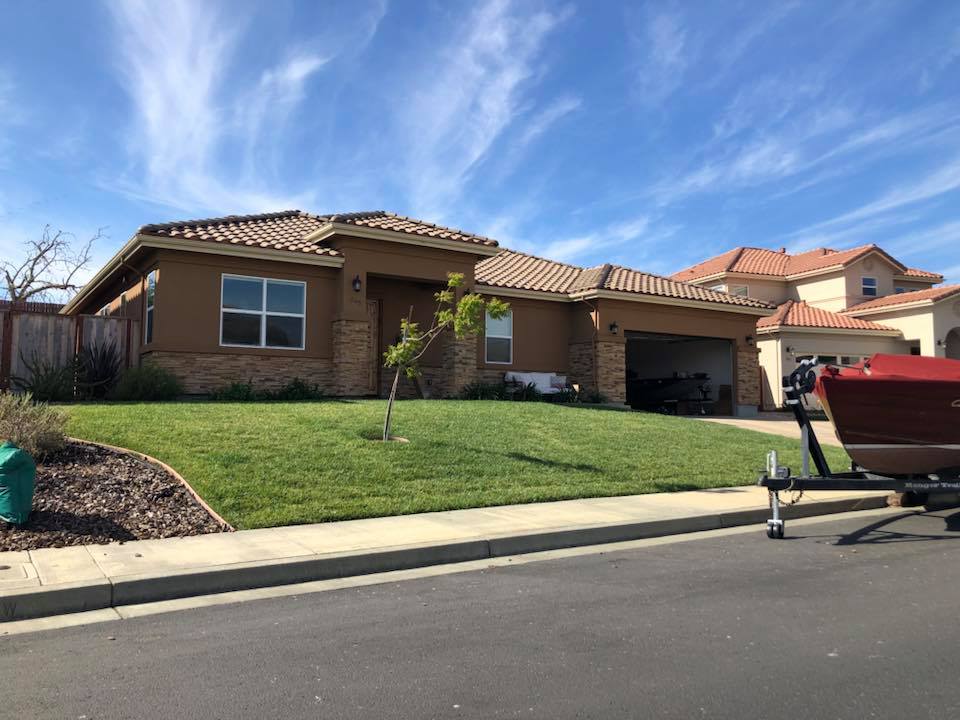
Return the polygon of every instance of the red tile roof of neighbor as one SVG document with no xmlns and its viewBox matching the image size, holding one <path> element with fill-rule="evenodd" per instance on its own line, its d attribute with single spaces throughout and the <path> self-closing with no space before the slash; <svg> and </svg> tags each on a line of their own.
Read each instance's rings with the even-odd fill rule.
<svg viewBox="0 0 960 720">
<path fill-rule="evenodd" d="M 598 290 L 618 291 L 635 295 L 639 294 L 755 308 L 773 308 L 769 304 L 756 299 L 728 294 L 615 265 L 607 264 L 590 268 L 583 268 L 505 249 L 495 256 L 481 260 L 476 266 L 476 282 L 493 287 L 569 294 Z"/>
<path fill-rule="evenodd" d="M 896 294 L 873 299 L 848 308 L 842 312 L 853 313 L 883 308 L 894 308 L 901 305 L 926 301 L 935 302 L 960 294 L 960 285 L 956 284 Z"/>
<path fill-rule="evenodd" d="M 789 254 L 783 249 L 776 251 L 762 248 L 738 247 L 671 275 L 671 279 L 689 282 L 723 273 L 740 273 L 784 278 L 809 272 L 844 267 L 873 252 L 879 253 L 897 267 L 905 276 L 942 281 L 942 276 L 935 273 L 905 267 L 876 245 L 871 244 L 840 251 L 827 248 L 820 248 L 794 255 Z"/>
<path fill-rule="evenodd" d="M 773 315 L 761 318 L 757 323 L 758 330 L 785 327 L 795 327 L 858 330 L 889 331 L 894 329 L 880 324 L 843 315 L 808 305 L 805 301 L 789 300 L 779 306 Z"/>
<path fill-rule="evenodd" d="M 493 247 L 498 246 L 495 240 L 467 232 L 401 216 L 383 211 L 372 211 L 340 214 L 316 215 L 297 210 L 287 210 L 282 212 L 181 221 L 142 226 L 138 231 L 143 234 L 194 239 L 211 242 L 251 246 L 322 255 L 341 255 L 338 251 L 321 244 L 305 241 L 307 235 L 330 223 L 337 223 L 390 231 L 402 234 L 433 237 Z"/>
</svg>

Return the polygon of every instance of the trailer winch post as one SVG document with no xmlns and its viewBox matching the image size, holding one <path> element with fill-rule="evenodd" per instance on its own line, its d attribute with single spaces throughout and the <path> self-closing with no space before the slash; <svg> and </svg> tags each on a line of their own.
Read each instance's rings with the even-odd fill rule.
<svg viewBox="0 0 960 720">
<path fill-rule="evenodd" d="M 810 477 L 809 470 L 809 457 L 812 456 L 815 465 L 819 476 L 824 477 L 830 476 L 831 472 L 824 454 L 815 434 L 811 430 L 810 420 L 802 401 L 803 395 L 812 391 L 816 382 L 816 375 L 814 369 L 817 363 L 816 359 L 811 360 L 802 360 L 799 365 L 790 375 L 783 378 L 783 388 L 786 404 L 790 407 L 801 430 L 802 436 L 802 450 L 806 464 L 803 470 L 803 477 Z"/>
</svg>

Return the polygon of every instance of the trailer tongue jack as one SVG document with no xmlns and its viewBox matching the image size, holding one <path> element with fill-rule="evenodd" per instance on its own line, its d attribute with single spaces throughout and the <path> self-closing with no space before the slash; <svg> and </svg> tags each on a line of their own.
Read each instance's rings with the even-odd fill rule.
<svg viewBox="0 0 960 720">
<path fill-rule="evenodd" d="M 790 407 L 801 430 L 801 474 L 794 476 L 790 468 L 781 466 L 776 451 L 768 453 L 766 469 L 760 476 L 757 484 L 768 489 L 772 516 L 767 522 L 767 536 L 772 539 L 783 539 L 785 530 L 785 523 L 781 516 L 780 491 L 854 491 L 863 490 L 919 493 L 923 495 L 960 492 L 960 473 L 892 476 L 876 474 L 855 466 L 850 471 L 835 473 L 831 471 L 802 400 L 804 396 L 813 390 L 816 380 L 816 358 L 802 361 L 790 375 L 783 378 L 783 389 L 786 404 Z M 816 475 L 811 474 L 811 460 L 816 470 Z"/>
</svg>

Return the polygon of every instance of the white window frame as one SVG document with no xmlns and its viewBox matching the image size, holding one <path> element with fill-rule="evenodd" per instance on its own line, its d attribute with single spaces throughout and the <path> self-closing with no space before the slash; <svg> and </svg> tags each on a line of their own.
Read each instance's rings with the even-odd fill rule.
<svg viewBox="0 0 960 720">
<path fill-rule="evenodd" d="M 305 350 L 307 293 L 306 282 L 226 273 L 221 273 L 221 284 L 219 324 L 219 347 L 300 351 Z M 256 345 L 233 343 L 224 343 L 223 338 L 223 316 L 225 312 L 260 316 L 260 342 Z M 235 279 L 261 282 L 261 310 L 254 310 L 228 309 L 223 307 L 224 285 L 226 279 Z M 288 317 L 296 317 L 301 319 L 301 343 L 299 347 L 266 345 L 267 316 Z M 291 313 L 267 311 L 267 286 L 271 283 L 302 286 L 303 292 L 303 313 Z"/>
<path fill-rule="evenodd" d="M 487 325 L 492 319 L 487 311 L 485 315 L 484 344 L 485 364 L 508 365 L 513 365 L 513 312 L 511 308 L 504 317 L 509 317 L 510 323 L 510 335 L 492 335 L 487 332 Z M 489 360 L 489 346 L 487 340 L 491 338 L 500 339 L 507 339 L 510 341 L 509 348 L 509 362 Z"/>
<path fill-rule="evenodd" d="M 157 283 L 156 276 L 157 270 L 153 269 L 146 275 L 146 283 L 144 293 L 144 344 L 152 343 L 152 339 L 155 328 L 155 321 L 151 321 L 154 314 L 155 298 Z M 151 295 L 150 288 L 152 278 L 153 297 L 151 302 Z"/>
<path fill-rule="evenodd" d="M 749 297 L 749 285 L 729 285 L 726 292 L 729 294 L 741 297 Z"/>
<path fill-rule="evenodd" d="M 878 279 L 874 276 L 861 276 L 861 295 L 865 297 L 879 297 Z M 867 292 L 866 291 L 868 287 L 873 290 L 872 294 Z M 872 281 L 873 285 L 871 286 L 867 285 L 867 281 Z"/>
<path fill-rule="evenodd" d="M 708 287 L 709 290 L 723 292 L 727 292 L 727 285 L 722 283 L 714 285 Z"/>
</svg>

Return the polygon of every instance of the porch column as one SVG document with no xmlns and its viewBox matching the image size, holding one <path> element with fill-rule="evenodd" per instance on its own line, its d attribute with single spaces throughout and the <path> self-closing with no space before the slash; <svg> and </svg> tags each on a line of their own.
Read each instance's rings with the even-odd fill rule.
<svg viewBox="0 0 960 720">
<path fill-rule="evenodd" d="M 599 338 L 595 341 L 574 342 L 569 344 L 569 381 L 580 386 L 582 392 L 598 391 L 611 403 L 621 404 L 626 402 L 625 341 L 621 338 Z"/>
<path fill-rule="evenodd" d="M 457 397 L 462 389 L 467 385 L 476 381 L 478 377 L 477 356 L 478 341 L 474 336 L 458 340 L 452 331 L 447 331 L 447 335 L 444 339 L 442 360 L 443 372 L 441 393 L 446 397 Z"/>
<path fill-rule="evenodd" d="M 737 361 L 736 374 L 736 392 L 737 406 L 734 410 L 736 415 L 755 415 L 761 403 L 761 372 L 759 360 L 759 348 L 751 346 L 738 346 L 736 356 Z"/>
<path fill-rule="evenodd" d="M 368 321 L 342 318 L 334 320 L 332 324 L 333 358 L 333 393 L 338 396 L 359 396 L 369 394 L 371 353 L 370 342 L 370 325 Z"/>
</svg>

